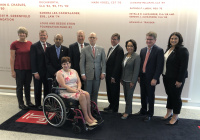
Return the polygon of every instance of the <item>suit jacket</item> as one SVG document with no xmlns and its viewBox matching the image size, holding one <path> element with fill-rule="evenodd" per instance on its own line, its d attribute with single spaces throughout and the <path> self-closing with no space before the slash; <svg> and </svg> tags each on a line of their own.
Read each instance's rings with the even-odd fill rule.
<svg viewBox="0 0 200 140">
<path fill-rule="evenodd" d="M 123 48 L 119 45 L 118 44 L 111 54 L 107 60 L 106 67 L 106 75 L 107 79 L 109 77 L 111 77 L 115 79 L 115 81 L 120 81 L 121 77 L 122 63 L 124 57 L 124 53 Z M 107 58 L 110 52 L 110 48 L 107 55 Z"/>
<path fill-rule="evenodd" d="M 99 46 L 95 46 L 95 56 L 94 58 L 93 53 L 90 45 L 89 45 L 82 49 L 81 53 L 80 64 L 80 68 L 81 74 L 85 74 L 88 81 L 89 80 L 94 80 L 94 77 L 96 80 L 100 80 L 100 76 L 102 73 L 106 73 L 106 58 L 104 48 L 103 48 Z"/>
<path fill-rule="evenodd" d="M 188 73 L 187 69 L 188 67 L 189 53 L 187 49 L 188 48 L 186 48 L 182 46 L 177 46 L 179 47 L 175 47 L 175 48 L 168 57 L 167 59 L 166 66 L 166 72 L 165 76 L 168 78 L 172 78 L 177 80 L 175 81 L 182 82 L 188 77 Z M 165 53 L 170 49 L 171 48 L 167 49 Z"/>
<path fill-rule="evenodd" d="M 45 53 L 40 41 L 37 42 L 31 45 L 30 53 L 31 61 L 31 65 L 32 73 L 39 73 L 40 76 L 46 76 L 47 69 L 46 68 Z M 49 47 L 52 45 L 48 43 L 46 43 L 48 48 Z"/>
<path fill-rule="evenodd" d="M 77 42 L 74 43 L 69 46 L 69 54 L 71 61 L 71 68 L 76 70 L 78 73 L 80 77 L 80 67 L 79 62 L 80 64 L 80 54 L 79 47 Z M 90 45 L 88 43 L 84 43 L 84 46 Z"/>
<path fill-rule="evenodd" d="M 163 72 L 164 62 L 164 53 L 163 49 L 155 45 L 154 45 L 149 56 L 146 66 L 146 77 L 148 82 L 149 82 L 153 79 L 156 79 L 157 80 L 157 84 L 161 83 L 159 82 L 159 78 L 162 72 Z M 147 47 L 146 47 L 142 49 L 141 49 L 140 53 L 141 63 L 140 68 L 140 72 L 139 77 L 143 73 L 142 70 L 146 55 L 147 51 Z"/>
<path fill-rule="evenodd" d="M 126 81 L 130 81 L 135 84 L 137 83 L 137 81 L 140 69 L 140 57 L 137 53 L 133 52 L 134 53 L 130 56 L 132 57 L 128 59 L 124 67 L 124 61 L 127 55 L 126 53 L 124 56 L 124 58 L 122 64 L 122 76 L 121 80 Z"/>
<path fill-rule="evenodd" d="M 61 58 L 65 56 L 70 56 L 68 55 L 69 53 L 69 48 L 66 47 L 61 45 L 61 47 L 59 59 L 58 59 L 55 47 L 55 44 L 51 46 L 46 48 L 46 53 L 45 51 L 46 56 L 46 60 L 47 72 L 47 78 L 54 78 L 54 74 L 59 70 L 61 69 Z"/>
</svg>

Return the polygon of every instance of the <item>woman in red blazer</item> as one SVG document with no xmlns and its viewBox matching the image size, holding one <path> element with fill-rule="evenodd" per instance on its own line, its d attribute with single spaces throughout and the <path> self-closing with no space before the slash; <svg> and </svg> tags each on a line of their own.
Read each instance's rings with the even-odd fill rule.
<svg viewBox="0 0 200 140">
<path fill-rule="evenodd" d="M 164 67 L 163 72 L 163 81 L 166 93 L 168 95 L 167 102 L 167 111 L 166 115 L 161 119 L 164 120 L 171 120 L 165 124 L 171 125 L 174 125 L 178 123 L 179 120 L 178 115 L 180 112 L 182 105 L 181 95 L 185 80 L 188 76 L 187 67 L 188 67 L 189 53 L 187 49 L 182 45 L 183 39 L 181 34 L 177 32 L 175 32 L 170 35 L 168 43 L 168 47 L 164 55 L 165 59 Z"/>
</svg>

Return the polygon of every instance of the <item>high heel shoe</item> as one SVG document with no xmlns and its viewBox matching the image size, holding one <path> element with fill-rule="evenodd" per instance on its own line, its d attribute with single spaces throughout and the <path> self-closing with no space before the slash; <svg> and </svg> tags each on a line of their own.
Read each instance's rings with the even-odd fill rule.
<svg viewBox="0 0 200 140">
<path fill-rule="evenodd" d="M 174 124 L 172 124 L 169 122 L 166 123 L 166 125 L 171 125 L 172 126 L 178 124 L 179 118 L 178 118 Z"/>
<path fill-rule="evenodd" d="M 124 115 L 120 118 L 124 120 L 128 118 L 129 116 L 129 114 L 126 116 L 125 117 Z"/>
<path fill-rule="evenodd" d="M 95 122 L 91 123 L 91 124 L 86 121 L 86 124 L 89 126 L 94 126 L 98 124 Z"/>
<path fill-rule="evenodd" d="M 170 120 L 172 118 L 173 114 L 172 113 L 169 117 L 165 118 L 164 117 L 160 119 L 163 121 Z"/>
<path fill-rule="evenodd" d="M 98 122 L 95 118 L 93 121 L 93 122 L 97 123 Z"/>
</svg>

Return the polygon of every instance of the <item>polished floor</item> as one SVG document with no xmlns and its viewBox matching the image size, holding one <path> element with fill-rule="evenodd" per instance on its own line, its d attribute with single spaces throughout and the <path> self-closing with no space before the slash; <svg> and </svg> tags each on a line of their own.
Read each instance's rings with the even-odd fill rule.
<svg viewBox="0 0 200 140">
<path fill-rule="evenodd" d="M 0 124 L 2 123 L 15 114 L 21 110 L 18 107 L 17 101 L 16 97 L 14 93 L 7 93 L 3 91 L 4 92 L 0 92 Z M 53 136 L 41 135 L 26 133 L 24 133 L 9 131 L 0 130 L 0 140 L 50 140 L 48 139 L 55 140 L 74 140 L 73 138 L 57 137 Z M 180 118 L 195 119 L 200 120 L 200 104 L 184 103 L 183 104 L 183 105 L 180 116 L 179 115 Z M 166 111 L 165 105 L 166 103 L 166 101 L 156 101 L 155 108 L 155 116 L 161 116 L 165 115 Z M 104 107 L 107 107 L 108 103 L 107 98 L 105 97 L 99 97 L 98 102 L 98 106 L 100 111 L 102 111 Z M 140 107 L 140 100 L 136 99 L 135 99 L 133 101 L 133 113 L 135 113 L 139 111 Z M 122 97 L 120 100 L 120 104 L 119 113 L 124 112 L 125 104 L 124 100 Z M 32 100 L 33 102 L 33 98 L 32 96 Z M 124 121 L 128 121 L 128 118 L 127 120 Z"/>
</svg>

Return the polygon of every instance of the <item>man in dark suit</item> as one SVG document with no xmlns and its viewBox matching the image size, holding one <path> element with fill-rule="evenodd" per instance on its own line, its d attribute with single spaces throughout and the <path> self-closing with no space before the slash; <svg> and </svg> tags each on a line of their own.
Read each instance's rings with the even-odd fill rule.
<svg viewBox="0 0 200 140">
<path fill-rule="evenodd" d="M 60 34 L 58 34 L 54 36 L 54 40 L 55 44 L 49 47 L 47 47 L 46 52 L 46 58 L 47 74 L 47 78 L 55 78 L 56 74 L 57 71 L 61 69 L 61 58 L 66 56 L 70 56 L 67 54 L 69 53 L 69 49 L 66 47 L 61 45 L 63 42 L 63 36 Z"/>
<path fill-rule="evenodd" d="M 47 70 L 46 68 L 45 57 L 45 53 L 46 47 L 50 47 L 52 45 L 46 42 L 46 41 L 48 37 L 47 31 L 45 30 L 40 30 L 39 35 L 40 40 L 34 44 L 33 43 L 30 50 L 31 62 L 31 66 L 34 82 L 34 88 L 35 104 L 38 109 L 42 109 L 41 103 L 42 87 L 42 83 L 43 85 L 43 90 L 44 88 L 43 97 L 45 97 L 48 93 L 48 84 L 46 74 Z"/>
<path fill-rule="evenodd" d="M 80 67 L 79 62 L 80 64 L 80 59 L 81 49 L 90 44 L 84 42 L 85 38 L 85 34 L 83 30 L 79 30 L 78 32 L 77 30 L 77 42 L 73 43 L 74 44 L 69 45 L 69 54 L 71 61 L 71 68 L 76 70 L 78 73 L 81 80 L 82 85 L 82 89 L 84 89 L 84 83 L 82 79 L 81 78 L 80 71 Z"/>
<path fill-rule="evenodd" d="M 120 82 L 122 66 L 121 65 L 123 60 L 124 54 L 124 52 L 122 48 L 119 44 L 120 40 L 120 35 L 117 33 L 116 33 L 111 36 L 111 41 L 112 47 L 110 47 L 110 48 L 107 55 L 106 70 L 106 84 L 108 100 L 110 104 L 108 107 L 104 108 L 104 111 L 113 112 L 118 112 L 119 105 L 120 87 Z"/>
<path fill-rule="evenodd" d="M 140 54 L 141 61 L 139 79 L 138 77 L 138 82 L 140 82 L 141 94 L 141 107 L 142 107 L 139 112 L 134 115 L 146 115 L 146 117 L 144 119 L 144 121 L 150 121 L 154 113 L 154 109 L 155 91 L 155 87 L 158 83 L 159 85 L 159 78 L 163 70 L 164 60 L 164 53 L 163 49 L 155 45 L 157 36 L 158 35 L 154 32 L 150 32 L 146 34 L 146 41 L 147 47 L 141 49 Z"/>
</svg>

